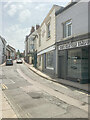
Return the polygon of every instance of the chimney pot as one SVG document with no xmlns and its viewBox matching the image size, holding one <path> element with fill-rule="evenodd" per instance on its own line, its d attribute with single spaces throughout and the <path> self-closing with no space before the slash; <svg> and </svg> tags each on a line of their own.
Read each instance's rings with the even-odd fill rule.
<svg viewBox="0 0 90 120">
<path fill-rule="evenodd" d="M 37 25 L 36 25 L 36 30 L 41 26 Z"/>
<path fill-rule="evenodd" d="M 32 26 L 30 33 L 31 35 L 35 30 L 35 28 Z"/>
</svg>

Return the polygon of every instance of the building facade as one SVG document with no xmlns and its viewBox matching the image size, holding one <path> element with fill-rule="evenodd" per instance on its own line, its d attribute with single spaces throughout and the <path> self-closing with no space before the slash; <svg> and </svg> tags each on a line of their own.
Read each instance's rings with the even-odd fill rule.
<svg viewBox="0 0 90 120">
<path fill-rule="evenodd" d="M 16 58 L 16 52 L 15 48 L 11 47 L 13 46 L 7 45 L 6 48 L 6 58 L 9 59 L 15 60 Z"/>
<path fill-rule="evenodd" d="M 56 56 L 57 62 L 56 69 L 56 73 L 59 78 L 76 81 L 82 83 L 86 83 L 90 82 L 90 62 L 89 64 L 90 58 L 90 32 L 88 29 L 88 23 L 89 25 L 88 16 L 88 2 L 82 2 L 82 0 L 79 0 L 81 1 L 71 3 L 67 6 L 61 10 L 59 10 L 56 14 L 56 35 Z"/>
<path fill-rule="evenodd" d="M 30 35 L 27 35 L 25 39 L 25 58 L 24 58 L 27 63 L 29 63 L 28 54 L 29 54 L 28 51 L 28 36 Z"/>
<path fill-rule="evenodd" d="M 29 55 L 30 53 L 29 59 L 29 63 L 32 64 L 34 63 L 34 55 L 37 50 L 37 44 L 36 46 L 37 42 L 36 40 L 37 34 L 37 30 L 35 31 L 28 37 L 29 42 L 28 46 L 29 44 L 28 48 L 29 46 Z"/>
<path fill-rule="evenodd" d="M 55 65 L 56 61 L 56 56 L 55 47 L 56 31 L 56 23 L 55 12 L 61 8 L 60 6 L 54 5 L 51 9 L 48 14 L 45 18 L 40 27 L 38 31 L 37 50 L 37 61 L 38 65 L 37 63 L 38 69 L 39 69 L 48 73 L 49 72 L 51 74 L 55 74 L 56 64 Z"/>
<path fill-rule="evenodd" d="M 4 38 L 0 36 L 0 64 L 3 64 L 6 60 L 6 42 Z"/>
<path fill-rule="evenodd" d="M 27 37 L 26 35 L 25 46 L 26 46 L 25 51 L 26 60 L 29 64 L 36 64 L 37 62 L 37 31 L 39 27 L 39 25 L 36 25 L 36 29 L 33 27 L 32 27 L 29 35 Z M 35 65 L 35 66 L 36 66 L 37 65 Z"/>
</svg>

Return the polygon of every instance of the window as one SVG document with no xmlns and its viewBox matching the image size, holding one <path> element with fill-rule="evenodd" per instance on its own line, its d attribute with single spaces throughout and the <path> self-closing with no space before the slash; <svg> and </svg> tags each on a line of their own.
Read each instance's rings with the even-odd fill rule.
<svg viewBox="0 0 90 120">
<path fill-rule="evenodd" d="M 46 54 L 46 67 L 48 68 L 52 68 L 53 70 L 53 51 L 49 52 Z"/>
<path fill-rule="evenodd" d="M 47 36 L 49 39 L 50 35 L 50 21 L 47 26 Z"/>
<path fill-rule="evenodd" d="M 3 55 L 5 51 L 3 47 Z"/>
<path fill-rule="evenodd" d="M 71 20 L 69 21 L 64 23 L 63 26 L 63 36 L 64 38 L 68 37 L 72 35 L 72 21 Z"/>
<path fill-rule="evenodd" d="M 38 65 L 41 66 L 41 56 L 39 56 L 39 58 Z"/>
<path fill-rule="evenodd" d="M 76 48 L 78 49 L 68 50 L 68 77 L 71 78 L 75 78 L 80 79 L 81 77 L 81 60 L 82 58 L 81 53 L 81 49 L 80 48 Z"/>
<path fill-rule="evenodd" d="M 39 48 L 41 45 L 41 35 L 39 33 Z"/>
<path fill-rule="evenodd" d="M 33 51 L 34 49 L 34 44 L 30 44 L 30 51 Z"/>
</svg>

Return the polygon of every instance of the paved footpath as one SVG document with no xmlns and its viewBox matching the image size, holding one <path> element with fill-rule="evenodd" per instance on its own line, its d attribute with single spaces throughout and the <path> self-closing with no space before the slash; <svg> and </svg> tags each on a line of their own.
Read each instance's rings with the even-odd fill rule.
<svg viewBox="0 0 90 120">
<path fill-rule="evenodd" d="M 15 113 L 12 108 L 8 102 L 8 101 L 4 93 L 2 91 L 2 111 L 1 109 L 0 113 L 2 113 L 2 118 L 17 118 L 16 114 Z"/>
<path fill-rule="evenodd" d="M 5 63 L 1 65 L 0 66 L 0 120 L 3 118 L 17 118 L 17 117 L 10 104 L 11 103 L 9 103 L 7 98 L 2 90 L 6 89 L 6 87 L 3 83 L 2 85 L 2 74 L 3 76 L 2 71 L 2 66 L 6 65 L 5 64 Z"/>
<path fill-rule="evenodd" d="M 90 87 L 90 84 L 82 84 L 75 82 L 62 79 L 58 78 L 53 79 L 53 78 L 46 74 L 42 72 L 37 69 L 34 68 L 33 65 L 28 64 L 24 62 L 25 63 L 28 68 L 29 66 L 30 71 L 31 70 L 40 76 L 44 78 L 58 83 L 72 87 L 76 88 L 77 89 L 83 90 L 89 92 L 90 92 L 90 88 L 89 90 Z"/>
</svg>

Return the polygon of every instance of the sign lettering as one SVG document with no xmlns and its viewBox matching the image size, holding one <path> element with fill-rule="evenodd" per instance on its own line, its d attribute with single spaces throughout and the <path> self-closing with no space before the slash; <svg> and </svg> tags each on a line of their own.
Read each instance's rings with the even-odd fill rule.
<svg viewBox="0 0 90 120">
<path fill-rule="evenodd" d="M 61 45 L 58 46 L 58 50 L 62 50 L 67 49 L 79 47 L 90 45 L 90 40 L 84 40 L 80 41 L 74 42 L 69 42 L 65 44 Z"/>
</svg>

